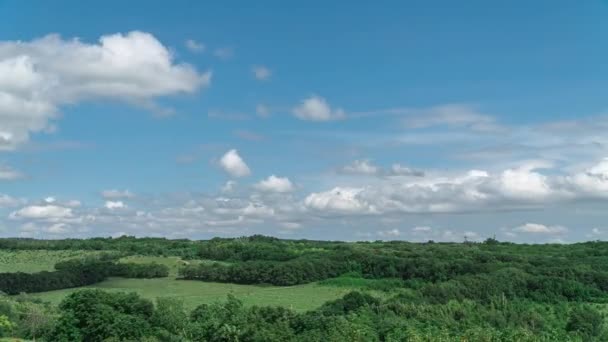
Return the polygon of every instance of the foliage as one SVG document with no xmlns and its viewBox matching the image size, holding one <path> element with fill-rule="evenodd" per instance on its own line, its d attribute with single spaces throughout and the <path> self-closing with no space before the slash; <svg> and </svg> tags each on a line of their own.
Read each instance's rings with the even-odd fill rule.
<svg viewBox="0 0 608 342">
<path fill-rule="evenodd" d="M 161 260 L 152 264 L 152 257 L 173 256 L 175 262 L 188 259 L 178 273 L 185 285 L 202 284 L 194 290 L 199 293 L 204 286 L 222 287 L 222 294 L 240 288 L 224 302 L 209 302 L 193 307 L 175 298 L 160 298 L 153 302 L 134 293 L 107 292 L 95 289 L 65 291 L 69 294 L 57 308 L 21 296 L 0 298 L 0 332 L 23 338 L 53 341 L 419 341 L 607 341 L 608 337 L 605 314 L 608 303 L 608 243 L 592 242 L 567 245 L 519 245 L 488 239 L 482 243 L 449 243 L 365 242 L 351 243 L 277 239 L 261 236 L 244 238 L 198 241 L 127 237 L 47 241 L 27 239 L 0 239 L 0 247 L 14 252 L 30 250 L 109 251 L 113 253 L 58 262 L 52 272 L 0 274 L 0 290 L 10 294 L 94 283 L 110 276 L 159 277 L 163 278 L 137 280 L 139 286 L 157 287 L 164 282 L 180 282 L 167 277 L 176 269 Z M 309 289 L 304 300 L 313 302 L 321 296 L 320 287 L 327 289 L 358 289 L 339 298 L 331 297 L 322 305 L 306 312 L 296 311 L 287 306 L 251 305 L 251 297 L 259 297 L 257 304 L 269 304 L 262 291 Z M 149 259 L 135 263 L 118 257 L 142 255 Z M 264 287 L 268 284 L 286 286 L 313 282 L 322 284 L 280 288 Z M 156 289 L 158 298 L 160 291 L 171 292 L 170 287 Z M 214 262 L 197 262 L 196 259 L 214 259 Z M 200 280 L 224 283 L 211 285 Z"/>
</svg>

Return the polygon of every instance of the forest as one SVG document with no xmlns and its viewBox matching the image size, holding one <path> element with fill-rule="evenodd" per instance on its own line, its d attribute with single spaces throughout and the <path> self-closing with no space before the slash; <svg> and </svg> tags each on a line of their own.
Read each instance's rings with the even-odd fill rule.
<svg viewBox="0 0 608 342">
<path fill-rule="evenodd" d="M 483 242 L 448 243 L 391 241 L 357 242 L 291 240 L 255 235 L 241 238 L 217 238 L 201 241 L 130 237 L 56 240 L 0 239 L 0 250 L 9 253 L 55 251 L 85 251 L 89 254 L 56 262 L 53 270 L 30 272 L 3 272 L 0 276 L 0 336 L 41 341 L 608 341 L 608 243 L 599 241 L 573 244 L 517 244 L 488 239 Z M 345 294 L 306 311 L 295 311 L 287 305 L 246 305 L 239 296 L 230 294 L 194 307 L 188 305 L 188 298 L 165 297 L 147 298 L 135 292 L 109 291 L 94 287 L 110 278 L 156 279 L 168 277 L 172 270 L 160 262 L 130 262 L 128 256 L 145 256 L 159 260 L 175 258 L 179 261 L 175 276 L 178 281 L 249 285 L 271 289 L 288 289 L 301 284 L 318 284 L 319 288 L 345 288 Z M 76 288 L 55 305 L 34 295 L 45 291 Z"/>
</svg>

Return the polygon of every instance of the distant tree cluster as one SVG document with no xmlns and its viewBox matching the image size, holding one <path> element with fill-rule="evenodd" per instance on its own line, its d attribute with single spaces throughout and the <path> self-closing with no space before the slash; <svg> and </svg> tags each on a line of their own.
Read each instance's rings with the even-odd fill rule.
<svg viewBox="0 0 608 342">
<path fill-rule="evenodd" d="M 69 260 L 57 263 L 55 267 L 56 271 L 45 271 L 31 274 L 22 272 L 10 273 L 0 273 L 0 291 L 8 294 L 31 293 L 78 287 L 94 284 L 102 281 L 112 276 L 131 278 L 155 278 L 168 276 L 169 270 L 167 266 L 154 263 L 145 264 L 125 263 L 118 263 L 115 256 L 103 254 L 93 257 Z"/>
<path fill-rule="evenodd" d="M 134 293 L 111 293 L 98 290 L 82 290 L 69 295 L 57 309 L 27 300 L 0 299 L 0 336 L 16 336 L 54 342 L 149 341 L 215 341 L 269 342 L 300 341 L 304 342 L 339 341 L 560 341 L 606 341 L 608 334 L 601 312 L 589 305 L 563 303 L 559 306 L 536 303 L 524 300 L 509 301 L 498 298 L 486 304 L 470 301 L 450 301 L 445 304 L 432 304 L 405 296 L 398 296 L 384 300 L 359 292 L 352 292 L 337 300 L 329 302 L 315 310 L 300 314 L 284 307 L 246 307 L 235 297 L 229 295 L 227 301 L 200 305 L 190 312 L 185 311 L 183 301 L 167 298 L 158 299 L 156 305 Z"/>
</svg>

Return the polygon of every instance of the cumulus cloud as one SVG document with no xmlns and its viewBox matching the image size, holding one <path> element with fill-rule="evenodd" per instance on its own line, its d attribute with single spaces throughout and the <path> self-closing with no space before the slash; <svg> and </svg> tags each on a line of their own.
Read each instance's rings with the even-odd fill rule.
<svg viewBox="0 0 608 342">
<path fill-rule="evenodd" d="M 126 208 L 126 205 L 121 201 L 106 201 L 104 205 L 106 209 L 112 210 L 117 209 L 121 209 Z"/>
<path fill-rule="evenodd" d="M 444 213 L 531 209 L 553 204 L 582 199 L 608 199 L 608 173 L 603 168 L 605 160 L 585 171 L 567 175 L 556 174 L 555 172 L 543 173 L 543 169 L 549 168 L 550 164 L 538 162 L 525 163 L 520 166 L 493 173 L 483 170 L 471 170 L 463 174 L 444 176 L 435 175 L 422 178 L 394 178 L 388 177 L 380 181 L 374 181 L 366 186 L 354 188 L 337 188 L 324 192 L 312 193 L 305 202 L 306 205 L 317 210 L 335 211 L 338 207 L 342 211 L 347 210 L 360 213 Z"/>
<path fill-rule="evenodd" d="M 223 170 L 233 177 L 244 177 L 250 175 L 251 173 L 250 169 L 238 153 L 236 149 L 231 149 L 222 156 L 219 163 Z"/>
<path fill-rule="evenodd" d="M 114 199 L 127 199 L 134 198 L 135 194 L 129 190 L 124 190 L 111 189 L 107 190 L 103 190 L 100 195 L 105 199 L 111 200 Z"/>
<path fill-rule="evenodd" d="M 566 232 L 569 230 L 565 227 L 561 226 L 547 226 L 542 224 L 532 223 L 527 223 L 513 229 L 513 231 L 518 232 L 524 233 L 539 234 L 561 234 Z"/>
<path fill-rule="evenodd" d="M 393 164 L 390 169 L 385 169 L 379 166 L 375 165 L 368 159 L 354 160 L 352 163 L 343 167 L 339 170 L 341 173 L 350 174 L 366 175 L 370 176 L 373 175 L 383 177 L 395 177 L 399 176 L 418 177 L 423 177 L 426 175 L 423 171 L 411 169 L 400 164 Z"/>
<path fill-rule="evenodd" d="M 264 66 L 253 66 L 252 68 L 252 72 L 254 76 L 257 80 L 264 81 L 269 80 L 272 74 L 271 70 Z"/>
<path fill-rule="evenodd" d="M 262 180 L 254 185 L 254 188 L 260 191 L 269 192 L 274 192 L 281 193 L 290 192 L 294 190 L 294 186 L 290 180 L 286 177 L 278 177 L 274 175 L 270 175 L 267 179 Z"/>
<path fill-rule="evenodd" d="M 332 109 L 325 99 L 318 96 L 314 95 L 304 100 L 291 111 L 298 118 L 302 120 L 313 121 L 328 121 L 342 119 L 346 117 L 346 115 L 343 109 L 339 108 Z"/>
<path fill-rule="evenodd" d="M 33 205 L 25 207 L 10 214 L 10 217 L 16 219 L 56 219 L 69 218 L 73 216 L 72 210 L 73 209 L 51 204 L 46 205 Z"/>
<path fill-rule="evenodd" d="M 204 44 L 192 39 L 189 39 L 185 41 L 185 44 L 186 48 L 192 52 L 196 53 L 200 53 L 204 52 L 206 47 L 205 46 Z"/>
<path fill-rule="evenodd" d="M 308 208 L 320 211 L 343 213 L 350 213 L 354 214 L 363 213 L 370 213 L 375 212 L 375 208 L 364 201 L 360 196 L 364 189 L 358 188 L 346 188 L 336 187 L 331 190 L 324 192 L 312 193 L 305 198 L 304 203 Z"/>
<path fill-rule="evenodd" d="M 59 116 L 59 109 L 63 105 L 98 99 L 110 99 L 134 104 L 166 113 L 153 102 L 154 98 L 180 93 L 190 93 L 210 83 L 211 72 L 200 73 L 188 64 L 176 64 L 170 51 L 153 36 L 144 32 L 134 31 L 126 34 L 103 35 L 96 44 L 89 44 L 76 39 L 65 40 L 56 34 L 30 41 L 0 41 L 0 123 L 0 150 L 12 150 L 29 139 L 30 134 L 40 132 L 51 132 L 55 130 L 54 122 Z"/>
</svg>

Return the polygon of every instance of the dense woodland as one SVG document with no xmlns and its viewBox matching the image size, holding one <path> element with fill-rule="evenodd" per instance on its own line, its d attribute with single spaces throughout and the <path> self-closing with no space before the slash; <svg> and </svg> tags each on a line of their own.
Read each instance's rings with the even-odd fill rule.
<svg viewBox="0 0 608 342">
<path fill-rule="evenodd" d="M 356 289 L 341 299 L 329 302 L 314 311 L 298 313 L 282 307 L 246 307 L 235 297 L 219 298 L 216 304 L 202 305 L 188 313 L 180 301 L 160 298 L 154 303 L 135 294 L 109 293 L 99 290 L 82 290 L 69 295 L 58 308 L 33 300 L 26 295 L 6 296 L 0 299 L 0 336 L 17 336 L 55 341 L 462 341 L 608 341 L 607 308 L 608 300 L 608 243 L 598 241 L 567 245 L 558 244 L 530 245 L 502 243 L 490 238 L 482 243 L 448 243 L 366 242 L 352 243 L 302 240 L 281 240 L 260 235 L 245 238 L 198 241 L 124 237 L 81 240 L 52 240 L 8 239 L 0 240 L 0 250 L 97 250 L 106 252 L 97 256 L 58 263 L 53 272 L 0 274 L 0 290 L 8 294 L 28 293 L 96 283 L 110 276 L 139 278 L 167 276 L 168 271 L 164 265 L 120 263 L 117 258 L 128 255 L 178 256 L 185 260 L 214 260 L 210 262 L 185 264 L 178 274 L 184 279 L 245 284 L 289 285 L 317 282 L 336 285 L 355 284 Z"/>
</svg>

